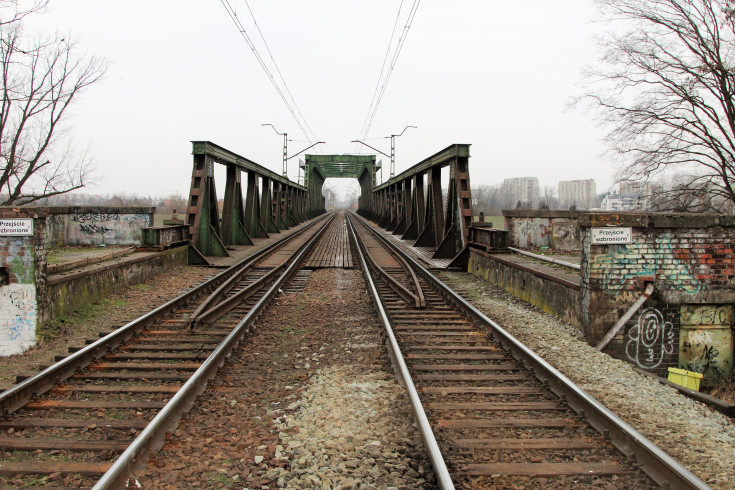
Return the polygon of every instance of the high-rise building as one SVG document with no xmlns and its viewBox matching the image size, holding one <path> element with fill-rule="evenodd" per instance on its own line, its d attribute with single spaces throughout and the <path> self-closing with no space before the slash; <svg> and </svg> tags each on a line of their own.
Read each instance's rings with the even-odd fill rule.
<svg viewBox="0 0 735 490">
<path fill-rule="evenodd" d="M 593 178 L 581 180 L 560 181 L 558 185 L 558 199 L 562 208 L 567 209 L 573 206 L 577 209 L 590 209 L 594 207 L 596 196 L 596 184 Z"/>
<path fill-rule="evenodd" d="M 506 204 L 511 207 L 515 207 L 519 201 L 524 205 L 529 205 L 535 207 L 539 199 L 539 183 L 537 177 L 518 177 L 516 178 L 504 179 L 501 189 L 506 200 Z"/>
</svg>

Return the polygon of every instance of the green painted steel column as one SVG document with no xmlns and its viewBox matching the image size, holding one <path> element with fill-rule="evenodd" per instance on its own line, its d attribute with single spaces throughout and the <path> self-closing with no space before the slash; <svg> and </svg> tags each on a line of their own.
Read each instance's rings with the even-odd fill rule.
<svg viewBox="0 0 735 490">
<path fill-rule="evenodd" d="M 226 181 L 222 221 L 222 240 L 225 245 L 252 245 L 253 243 L 244 226 L 245 221 L 243 205 L 240 170 L 236 169 L 234 165 L 226 165 Z"/>
</svg>

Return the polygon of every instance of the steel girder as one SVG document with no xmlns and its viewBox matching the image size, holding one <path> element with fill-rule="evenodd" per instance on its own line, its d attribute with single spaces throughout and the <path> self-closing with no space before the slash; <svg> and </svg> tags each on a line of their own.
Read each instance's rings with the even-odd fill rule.
<svg viewBox="0 0 735 490">
<path fill-rule="evenodd" d="M 193 169 L 187 213 L 191 245 L 203 256 L 228 256 L 227 247 L 239 245 L 253 245 L 252 237 L 263 238 L 304 221 L 307 216 L 307 188 L 292 181 L 248 159 L 207 141 L 193 141 Z M 214 163 L 226 166 L 226 177 L 224 203 L 221 218 L 217 202 L 214 177 Z M 245 196 L 242 191 L 243 178 L 247 181 Z"/>
<path fill-rule="evenodd" d="M 401 235 L 403 239 L 414 240 L 414 247 L 436 247 L 434 258 L 452 258 L 462 251 L 467 240 L 473 215 L 469 175 L 469 144 L 453 144 L 396 176 L 374 189 L 372 203 L 361 212 L 389 231 Z M 442 192 L 441 171 L 443 167 L 449 167 L 449 179 L 446 200 Z"/>
</svg>

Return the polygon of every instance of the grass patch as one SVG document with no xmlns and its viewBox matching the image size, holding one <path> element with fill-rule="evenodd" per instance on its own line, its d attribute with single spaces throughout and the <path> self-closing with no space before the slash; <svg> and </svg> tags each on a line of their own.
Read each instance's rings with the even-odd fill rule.
<svg viewBox="0 0 735 490">
<path fill-rule="evenodd" d="M 71 324 L 71 318 L 65 315 L 49 321 L 41 325 L 36 332 L 37 340 L 39 344 L 53 340 L 57 338 L 66 331 L 67 327 Z"/>
<path fill-rule="evenodd" d="M 21 480 L 21 487 L 45 487 L 48 483 L 48 476 L 43 476 L 41 477 L 23 477 Z"/>
<path fill-rule="evenodd" d="M 129 302 L 122 300 L 115 300 L 103 299 L 90 305 L 85 305 L 69 315 L 62 315 L 41 325 L 37 331 L 37 337 L 38 343 L 48 342 L 57 338 L 64 333 L 71 327 L 79 323 L 93 319 L 110 307 L 125 307 Z"/>
<path fill-rule="evenodd" d="M 486 223 L 491 222 L 494 229 L 505 230 L 505 220 L 504 216 L 500 215 L 485 215 L 484 219 Z M 475 215 L 473 218 L 473 222 L 479 222 L 479 215 Z"/>
<path fill-rule="evenodd" d="M 735 379 L 731 379 L 723 378 L 720 383 L 712 388 L 709 393 L 710 395 L 732 404 L 735 404 Z"/>
<path fill-rule="evenodd" d="M 217 472 L 210 472 L 204 475 L 207 481 L 213 483 L 217 483 L 229 485 L 234 483 L 236 481 L 230 477 L 225 474 Z"/>
<path fill-rule="evenodd" d="M 147 284 L 140 284 L 133 286 L 133 287 L 141 291 L 148 291 L 152 289 L 152 286 Z"/>
</svg>

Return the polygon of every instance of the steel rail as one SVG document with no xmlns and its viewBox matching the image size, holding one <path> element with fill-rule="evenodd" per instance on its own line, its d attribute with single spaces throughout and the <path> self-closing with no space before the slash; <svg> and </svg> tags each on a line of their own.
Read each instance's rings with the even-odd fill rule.
<svg viewBox="0 0 735 490">
<path fill-rule="evenodd" d="M 162 316 L 174 310 L 211 287 L 219 284 L 245 262 L 266 254 L 280 247 L 288 237 L 284 237 L 218 274 L 206 282 L 186 292 L 156 308 L 81 349 L 71 354 L 31 377 L 0 393 L 0 413 L 7 415 L 21 408 L 30 400 L 45 393 L 63 381 L 69 378 L 88 365 L 116 348 L 150 325 Z"/>
<path fill-rule="evenodd" d="M 410 374 L 385 310 L 382 305 L 378 291 L 372 278 L 364 255 L 360 247 L 355 246 L 365 278 L 373 297 L 374 301 L 388 338 L 388 346 L 394 365 L 394 369 L 400 381 L 406 388 L 415 418 L 417 424 L 436 475 L 437 481 L 440 487 L 445 490 L 450 490 L 455 488 L 443 457 Z M 357 234 L 349 215 L 346 213 L 348 224 L 354 240 L 356 240 Z"/>
<path fill-rule="evenodd" d="M 240 280 L 255 268 L 255 265 L 258 259 L 254 259 L 246 264 L 237 272 L 231 276 L 205 299 L 192 313 L 188 322 L 188 327 L 191 331 L 195 328 L 200 320 L 199 317 L 208 307 L 219 302 L 237 283 Z"/>
<path fill-rule="evenodd" d="M 369 251 L 365 248 L 365 253 L 371 264 L 382 279 L 383 278 L 388 284 L 388 285 L 408 303 L 414 302 L 415 308 L 424 308 L 426 303 L 422 288 L 415 273 L 404 259 L 389 247 L 393 246 L 379 234 L 363 223 L 360 224 L 370 232 L 383 244 L 388 246 L 387 251 L 400 263 L 402 267 L 410 277 L 414 287 L 415 293 L 406 288 L 390 275 L 376 263 Z M 364 246 L 362 240 L 358 232 L 357 237 Z"/>
<path fill-rule="evenodd" d="M 635 458 L 637 466 L 661 486 L 679 489 L 709 489 L 708 485 L 648 439 L 616 415 L 492 320 L 442 282 L 409 255 L 403 254 L 406 258 L 424 278 L 440 290 L 443 295 L 462 309 L 482 327 L 489 331 L 495 339 L 499 341 L 541 381 L 560 397 L 574 410 L 583 417 L 597 430 L 608 437 L 614 446 L 629 458 Z"/>
<path fill-rule="evenodd" d="M 215 321 L 227 313 L 239 304 L 260 290 L 287 265 L 285 263 L 275 267 L 264 275 L 242 289 L 206 310 L 200 313 L 190 328 L 192 331 L 196 332 L 197 326 L 209 324 Z"/>
<path fill-rule="evenodd" d="M 236 272 L 214 291 L 194 311 L 189 319 L 189 329 L 194 330 L 199 322 L 211 322 L 217 311 L 218 304 L 225 296 L 239 281 L 256 267 L 257 263 L 275 253 L 277 249 L 269 247 L 262 252 L 249 257 L 249 261 L 242 265 L 240 270 Z M 277 241 L 279 248 L 306 231 L 309 227 L 305 227 Z M 229 310 L 221 312 L 224 314 Z M 242 260 L 237 264 L 242 264 Z"/>
<path fill-rule="evenodd" d="M 513 247 L 506 247 L 510 250 L 516 253 L 530 257 L 539 260 L 570 268 L 577 270 L 581 270 L 581 265 L 557 259 L 543 255 L 530 252 L 520 249 Z"/>
<path fill-rule="evenodd" d="M 177 426 L 181 416 L 191 408 L 199 395 L 204 392 L 208 383 L 215 375 L 232 351 L 237 346 L 243 335 L 249 331 L 250 324 L 258 317 L 267 304 L 300 265 L 301 261 L 325 231 L 334 218 L 333 214 L 314 235 L 293 254 L 288 267 L 230 333 L 202 364 L 182 387 L 159 412 L 145 429 L 140 433 L 126 450 L 118 457 L 110 468 L 94 486 L 93 490 L 128 488 L 128 480 L 135 470 L 144 465 L 150 454 L 158 450 L 163 444 L 166 433 L 171 431 Z"/>
</svg>

